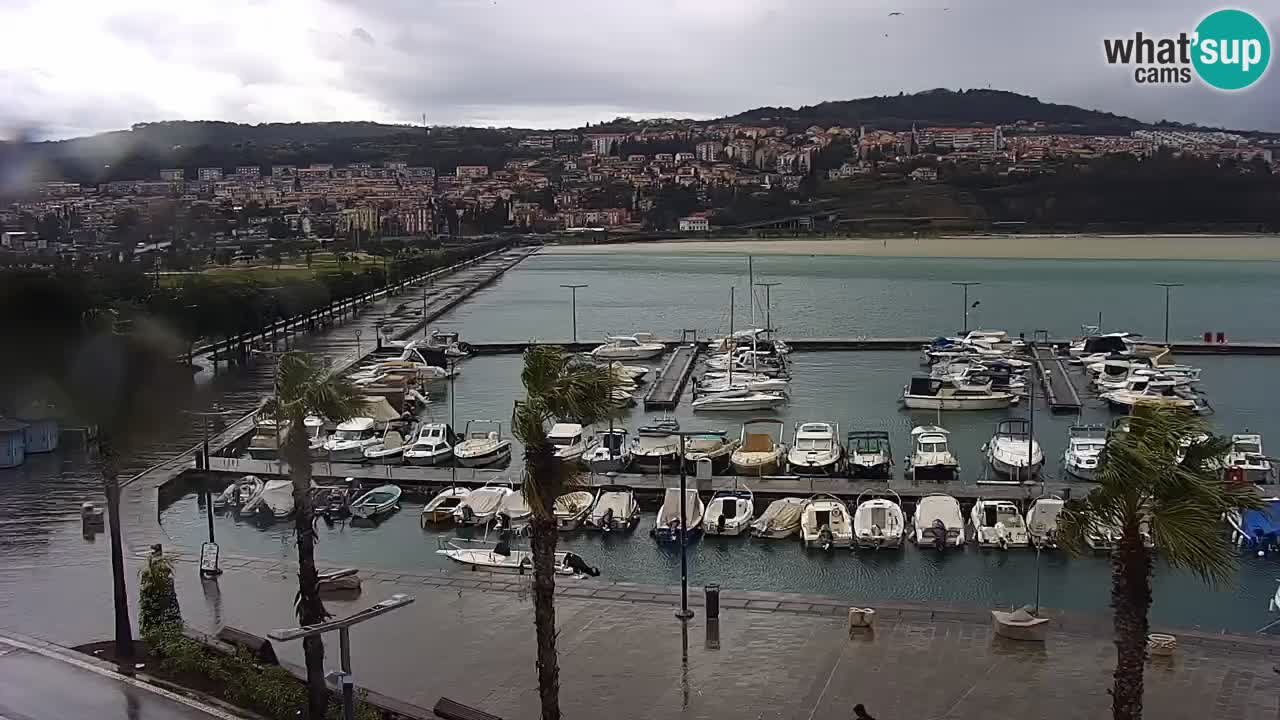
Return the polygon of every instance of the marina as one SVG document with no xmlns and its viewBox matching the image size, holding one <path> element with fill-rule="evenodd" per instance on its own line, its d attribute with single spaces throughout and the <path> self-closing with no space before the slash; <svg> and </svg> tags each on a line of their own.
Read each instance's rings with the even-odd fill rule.
<svg viewBox="0 0 1280 720">
<path fill-rule="evenodd" d="M 1080 413 L 1082 404 L 1078 393 L 1062 357 L 1051 353 L 1037 342 L 1031 346 L 1031 350 L 1036 367 L 1036 375 L 1043 385 L 1051 412 Z"/>
<path fill-rule="evenodd" d="M 675 347 L 667 361 L 662 367 L 643 400 L 645 409 L 672 409 L 676 406 L 693 370 L 699 351 L 699 345 L 681 343 Z"/>
</svg>

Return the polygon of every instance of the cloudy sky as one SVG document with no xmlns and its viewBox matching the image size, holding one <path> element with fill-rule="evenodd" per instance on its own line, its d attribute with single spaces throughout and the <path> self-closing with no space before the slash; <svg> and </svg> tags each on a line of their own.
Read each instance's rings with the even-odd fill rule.
<svg viewBox="0 0 1280 720">
<path fill-rule="evenodd" d="M 0 0 L 0 98 L 0 128 L 29 128 L 42 137 L 63 137 L 165 119 L 215 119 L 248 122 L 360 119 L 435 123 L 564 128 L 621 116 L 713 117 L 763 105 L 792 105 L 938 87 L 1006 89 L 1150 120 L 1168 119 L 1280 131 L 1280 77 L 1275 69 L 1247 92 L 1220 93 L 1201 86 L 1147 87 L 1134 85 L 1132 71 L 1104 64 L 1102 38 L 1189 30 L 1216 6 L 1178 0 L 1148 1 L 1120 8 L 1113 2 L 941 0 L 954 6 L 903 1 L 813 0 L 131 0 Z M 1236 5 L 1265 19 L 1274 38 L 1280 38 L 1280 5 Z"/>
</svg>

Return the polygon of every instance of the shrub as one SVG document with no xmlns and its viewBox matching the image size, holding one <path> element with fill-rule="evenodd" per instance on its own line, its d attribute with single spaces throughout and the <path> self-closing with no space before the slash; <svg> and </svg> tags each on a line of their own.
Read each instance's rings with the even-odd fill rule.
<svg viewBox="0 0 1280 720">
<path fill-rule="evenodd" d="M 149 555 L 140 574 L 139 615 L 139 628 L 142 638 L 151 644 L 152 640 L 164 634 L 175 631 L 180 633 L 183 623 L 178 599 L 175 588 L 172 562 L 157 551 Z"/>
</svg>

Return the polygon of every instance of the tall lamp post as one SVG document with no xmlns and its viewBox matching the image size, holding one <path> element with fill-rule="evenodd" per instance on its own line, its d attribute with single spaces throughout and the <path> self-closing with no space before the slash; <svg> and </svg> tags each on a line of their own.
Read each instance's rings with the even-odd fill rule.
<svg viewBox="0 0 1280 720">
<path fill-rule="evenodd" d="M 560 287 L 570 289 L 571 291 L 571 305 L 572 327 L 572 342 L 577 343 L 576 318 L 576 289 L 588 287 L 588 284 L 561 284 Z"/>
<path fill-rule="evenodd" d="M 769 333 L 769 339 L 772 340 L 774 330 L 771 321 L 771 288 L 783 284 L 779 282 L 761 282 L 754 285 L 765 288 L 766 296 L 766 326 L 765 330 Z"/>
<path fill-rule="evenodd" d="M 968 300 L 968 290 L 970 286 L 979 285 L 982 283 L 975 281 L 953 281 L 951 285 L 961 286 L 963 289 L 963 305 L 964 309 L 963 316 L 963 333 L 967 335 L 968 331 L 968 317 L 970 308 Z"/>
<path fill-rule="evenodd" d="M 212 491 L 207 487 L 207 476 L 202 486 L 202 494 L 205 502 L 208 536 L 208 541 L 202 546 L 199 567 L 202 576 L 215 577 L 221 573 L 218 563 L 218 547 L 215 540 L 214 519 L 212 500 Z M 215 403 L 213 411 L 198 411 L 182 410 L 184 414 L 201 418 L 203 427 L 203 442 L 202 469 L 207 471 L 209 467 L 210 448 L 209 443 L 209 418 L 222 416 L 235 413 L 232 411 L 221 411 Z"/>
<path fill-rule="evenodd" d="M 1164 282 L 1154 283 L 1157 286 L 1163 287 L 1165 291 L 1164 331 L 1164 342 L 1166 346 L 1169 344 L 1170 313 L 1170 289 L 1176 287 L 1182 287 L 1184 283 Z"/>
</svg>

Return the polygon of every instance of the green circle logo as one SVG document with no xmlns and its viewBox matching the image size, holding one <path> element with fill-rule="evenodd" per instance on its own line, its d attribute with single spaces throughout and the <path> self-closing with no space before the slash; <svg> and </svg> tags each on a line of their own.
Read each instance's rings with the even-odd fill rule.
<svg viewBox="0 0 1280 720">
<path fill-rule="evenodd" d="M 1250 86 L 1264 74 L 1270 60 L 1271 42 L 1265 25 L 1250 13 L 1234 9 L 1217 10 L 1204 18 L 1197 27 L 1193 63 L 1201 79 L 1211 86 L 1223 90 L 1238 90 Z"/>
</svg>

